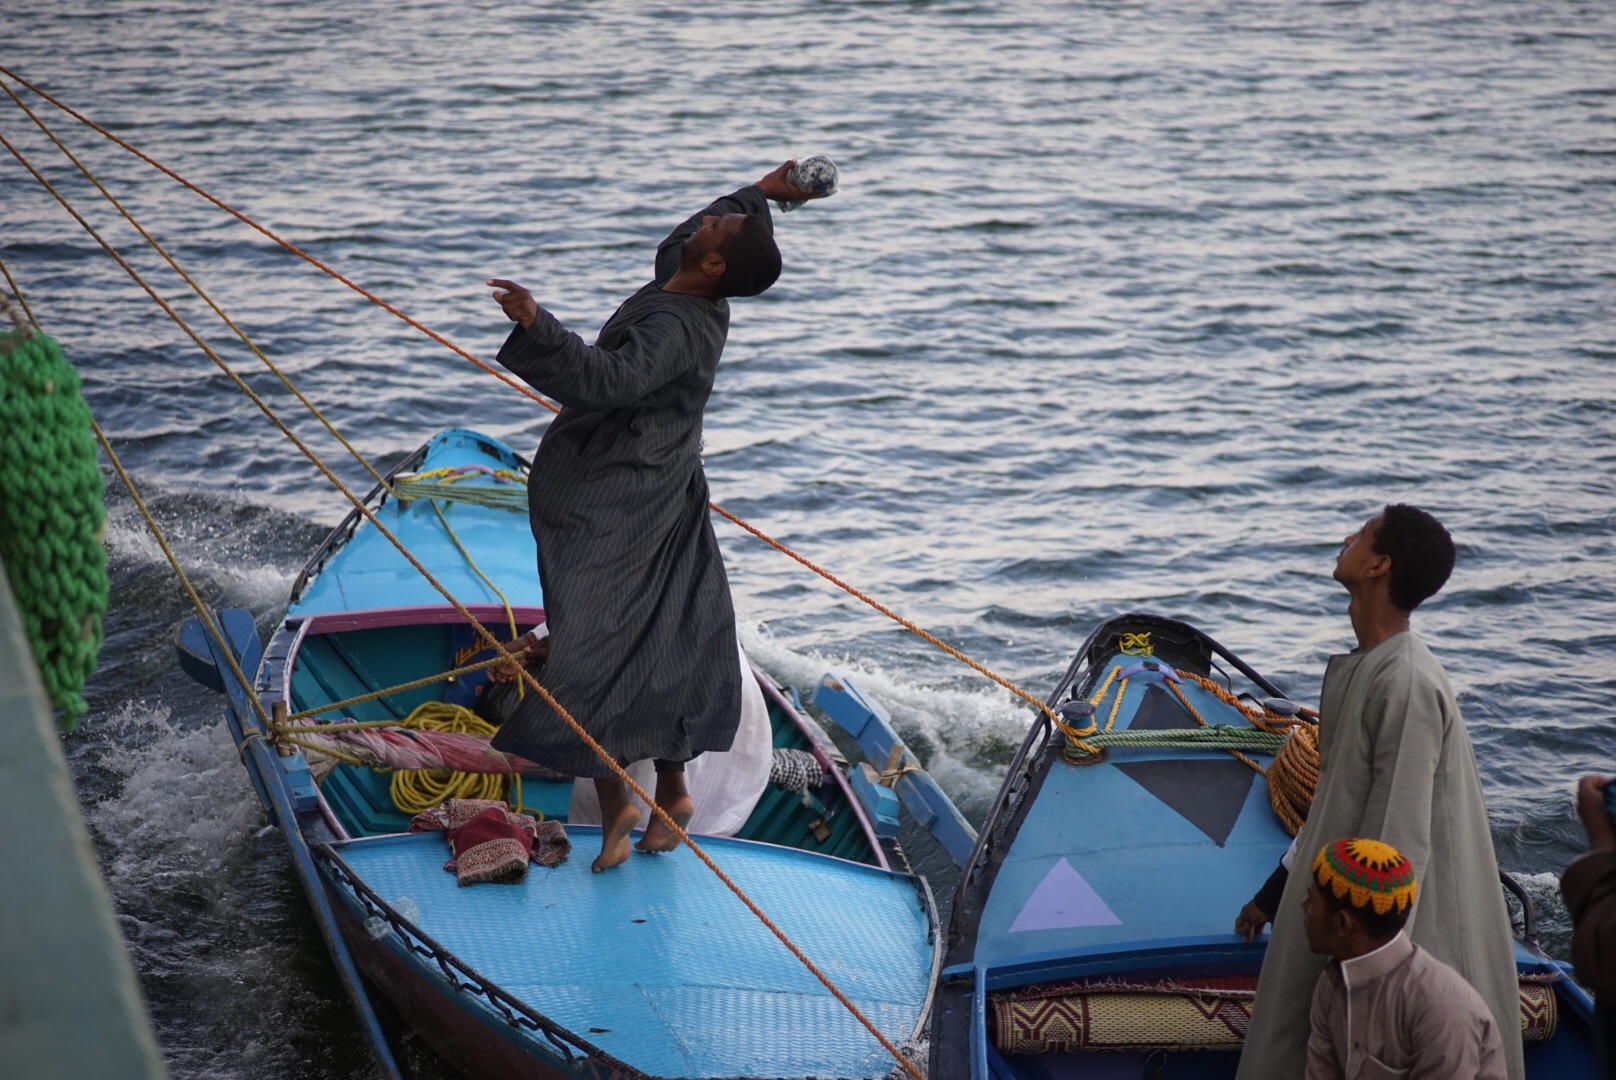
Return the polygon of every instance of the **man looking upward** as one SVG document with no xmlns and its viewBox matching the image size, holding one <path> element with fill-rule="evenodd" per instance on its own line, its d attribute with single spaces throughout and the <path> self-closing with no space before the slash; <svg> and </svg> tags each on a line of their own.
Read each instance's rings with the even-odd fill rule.
<svg viewBox="0 0 1616 1080">
<path fill-rule="evenodd" d="M 695 811 L 683 777 L 684 763 L 706 750 L 727 751 L 737 731 L 741 690 L 734 616 L 727 580 L 708 512 L 709 492 L 701 461 L 702 417 L 727 335 L 730 297 L 758 295 L 774 283 L 781 269 L 767 199 L 804 200 L 815 196 L 789 183 L 790 160 L 760 180 L 718 200 L 674 229 L 657 249 L 654 279 L 619 306 L 590 347 L 538 305 L 528 290 L 509 280 L 493 279 L 494 297 L 516 326 L 497 356 L 499 363 L 563 406 L 542 438 L 529 478 L 529 507 L 551 644 L 542 684 L 620 764 L 656 759 L 656 802 L 683 828 Z M 638 815 L 624 785 L 537 694 L 528 694 L 497 732 L 493 745 L 567 774 L 594 778 L 602 812 L 602 849 L 592 866 L 598 872 L 625 861 Z M 678 838 L 654 816 L 639 846 L 648 851 L 671 851 Z"/>
<path fill-rule="evenodd" d="M 1375 837 L 1406 854 L 1420 882 L 1421 900 L 1407 927 L 1410 939 L 1473 985 L 1494 1015 L 1510 1080 L 1524 1077 L 1517 975 L 1511 934 L 1474 753 L 1448 679 L 1438 661 L 1410 629 L 1410 612 L 1444 585 L 1455 563 L 1455 548 L 1447 531 L 1432 515 L 1409 505 L 1390 505 L 1346 539 L 1332 576 L 1350 593 L 1348 612 L 1358 645 L 1353 652 L 1331 658 L 1320 693 L 1320 777 L 1308 817 L 1291 851 L 1311 853 L 1337 837 Z M 1238 1075 L 1243 1080 L 1301 1076 L 1305 1070 L 1309 995 L 1324 964 L 1308 950 L 1300 915 L 1310 875 L 1281 868 L 1238 916 L 1234 929 L 1249 941 L 1271 919 L 1275 922 L 1262 967 Z"/>
</svg>

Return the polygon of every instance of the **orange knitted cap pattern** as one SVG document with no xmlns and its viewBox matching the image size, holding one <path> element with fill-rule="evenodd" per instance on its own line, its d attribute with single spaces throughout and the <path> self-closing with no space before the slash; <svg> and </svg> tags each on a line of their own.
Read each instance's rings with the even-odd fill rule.
<svg viewBox="0 0 1616 1080">
<path fill-rule="evenodd" d="M 1321 887 L 1330 889 L 1336 899 L 1346 901 L 1355 909 L 1384 914 L 1394 906 L 1402 912 L 1415 902 L 1417 887 L 1415 875 L 1410 861 L 1394 847 L 1379 841 L 1361 838 L 1346 838 L 1327 844 L 1319 851 L 1312 864 L 1313 875 Z"/>
</svg>

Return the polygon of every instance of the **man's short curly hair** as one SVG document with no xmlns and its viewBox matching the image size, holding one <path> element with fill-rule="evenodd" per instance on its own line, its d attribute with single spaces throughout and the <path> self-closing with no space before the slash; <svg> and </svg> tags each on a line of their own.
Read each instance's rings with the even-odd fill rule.
<svg viewBox="0 0 1616 1080">
<path fill-rule="evenodd" d="M 1390 504 L 1383 509 L 1381 523 L 1372 541 L 1373 551 L 1391 558 L 1389 599 L 1400 610 L 1410 612 L 1443 587 L 1452 572 L 1456 557 L 1455 546 L 1449 533 L 1430 513 L 1406 504 Z"/>
<path fill-rule="evenodd" d="M 726 264 L 725 272 L 716 284 L 716 292 L 723 297 L 749 297 L 762 293 L 776 281 L 782 269 L 782 259 L 768 222 L 763 216 L 748 214 L 735 234 L 725 239 L 718 249 Z"/>
</svg>

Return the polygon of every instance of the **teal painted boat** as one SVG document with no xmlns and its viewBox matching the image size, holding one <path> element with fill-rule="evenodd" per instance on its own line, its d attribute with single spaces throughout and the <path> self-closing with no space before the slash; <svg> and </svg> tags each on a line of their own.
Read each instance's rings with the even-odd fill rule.
<svg viewBox="0 0 1616 1080">
<path fill-rule="evenodd" d="M 599 828 L 569 825 L 575 855 L 555 868 L 531 866 L 523 883 L 457 887 L 441 835 L 406 832 L 410 818 L 393 804 L 387 775 L 353 763 L 314 770 L 296 748 L 268 745 L 248 697 L 255 694 L 267 712 L 310 710 L 464 665 L 481 650 L 462 618 L 357 511 L 332 533 L 297 580 L 284 619 L 262 651 L 249 613 L 227 610 L 217 620 L 252 687 L 233 679 L 223 649 L 192 619 L 177 632 L 180 657 L 190 673 L 231 696 L 227 717 L 266 812 L 285 834 L 320 927 L 385 1071 L 397 1076 L 384 1021 L 390 1009 L 462 1073 L 481 1077 L 883 1077 L 895 1067 L 893 1057 L 686 847 L 665 855 L 637 855 L 607 874 L 590 873 Z M 834 742 L 788 692 L 753 670 L 768 709 L 775 747 L 802 750 L 824 771 L 823 785 L 799 791 L 771 783 L 736 837 L 699 839 L 704 849 L 895 1045 L 911 1045 L 923 1027 L 940 952 L 928 886 L 908 871 L 893 834 L 857 794 Z M 528 463 L 492 437 L 458 429 L 441 432 L 390 475 L 454 475 L 487 499 L 449 502 L 394 499 L 379 486 L 366 500 L 378 517 L 484 625 L 524 632 L 544 622 L 533 543 L 521 501 L 498 489 L 519 486 Z M 483 672 L 327 711 L 325 721 L 400 720 L 425 701 L 470 701 Z M 572 780 L 534 772 L 522 778 L 521 805 L 565 822 Z M 372 994 L 389 1003 L 379 1016 L 371 1009 Z"/>
<path fill-rule="evenodd" d="M 1270 803 L 1267 778 L 1223 750 L 1155 745 L 1109 746 L 1100 757 L 1068 752 L 1066 735 L 1041 716 L 1015 757 L 978 840 L 962 867 L 932 1019 L 932 1080 L 1209 1080 L 1234 1076 L 1267 935 L 1248 944 L 1231 932 L 1234 916 L 1276 865 L 1291 840 Z M 1090 635 L 1046 703 L 1083 727 L 1090 715 L 1115 732 L 1145 733 L 1145 743 L 1219 724 L 1256 743 L 1251 716 L 1295 716 L 1281 689 L 1208 636 L 1185 623 L 1137 613 L 1109 620 Z M 1532 904 L 1507 875 L 1503 883 L 1518 919 L 1516 942 L 1528 1075 L 1536 1080 L 1594 1075 L 1591 999 L 1536 943 Z M 1246 752 L 1255 763 L 1272 765 L 1272 748 Z"/>
</svg>

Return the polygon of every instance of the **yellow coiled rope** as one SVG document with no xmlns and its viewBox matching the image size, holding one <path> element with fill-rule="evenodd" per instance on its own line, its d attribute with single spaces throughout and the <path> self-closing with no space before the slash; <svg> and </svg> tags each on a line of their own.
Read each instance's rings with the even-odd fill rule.
<svg viewBox="0 0 1616 1080">
<path fill-rule="evenodd" d="M 390 788 L 391 800 L 400 811 L 411 815 L 435 808 L 450 798 L 500 800 L 506 799 L 508 780 L 516 786 L 517 803 L 520 804 L 519 778 L 490 773 L 472 773 L 443 769 L 393 770 Z M 399 725 L 407 728 L 492 736 L 496 728 L 463 706 L 429 700 L 418 707 Z"/>
</svg>

